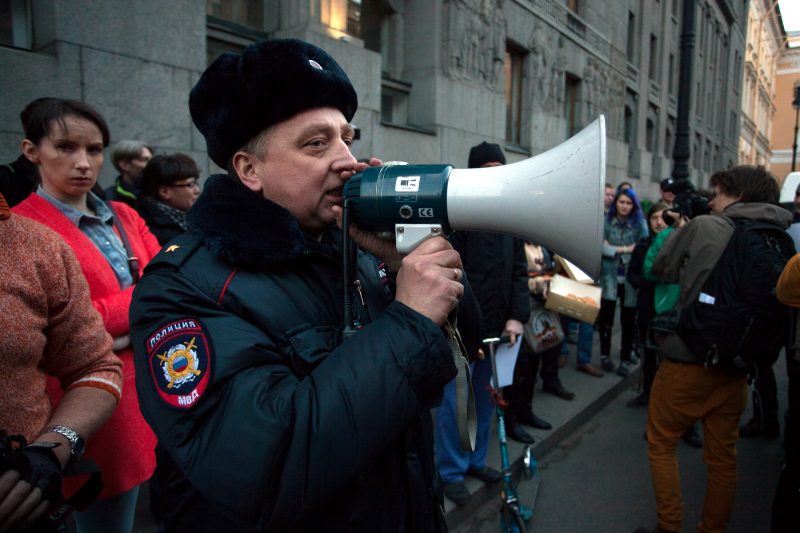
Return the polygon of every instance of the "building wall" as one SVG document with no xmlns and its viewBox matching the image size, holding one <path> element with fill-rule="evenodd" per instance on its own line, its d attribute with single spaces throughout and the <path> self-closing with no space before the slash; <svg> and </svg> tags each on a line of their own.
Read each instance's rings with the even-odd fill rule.
<svg viewBox="0 0 800 533">
<path fill-rule="evenodd" d="M 770 139 L 771 152 L 770 169 L 781 182 L 791 170 L 792 153 L 797 117 L 797 110 L 792 105 L 794 87 L 800 85 L 800 48 L 789 49 L 785 48 L 782 53 L 776 67 L 773 104 L 775 109 Z M 800 170 L 800 163 L 796 163 L 795 170 Z M 800 161 L 800 153 L 797 153 L 798 161 Z"/>
<path fill-rule="evenodd" d="M 33 7 L 33 50 L 0 47 L 0 70 L 15 74 L 0 77 L 0 161 L 16 158 L 22 133 L 17 114 L 31 98 L 50 95 L 82 99 L 96 106 L 109 122 L 113 140 L 136 137 L 152 143 L 159 152 L 185 151 L 194 157 L 208 173 L 216 170 L 204 155 L 204 141 L 191 124 L 187 104 L 188 92 L 209 61 L 221 51 L 240 49 L 252 40 L 269 37 L 299 37 L 327 49 L 349 74 L 359 95 L 360 108 L 353 121 L 362 132 L 353 149 L 358 158 L 375 155 L 387 161 L 446 162 L 465 167 L 469 148 L 483 140 L 502 143 L 512 163 L 555 147 L 603 113 L 607 122 L 607 180 L 614 184 L 628 178 L 645 198 L 656 199 L 658 182 L 670 174 L 676 131 L 682 0 L 579 0 L 573 13 L 562 0 L 361 0 L 360 36 L 350 29 L 348 0 L 272 0 L 236 2 L 249 10 L 240 17 L 231 16 L 227 0 L 197 1 L 43 0 L 30 3 Z M 736 162 L 740 92 L 732 84 L 735 55 L 743 56 L 745 0 L 707 0 L 693 3 L 699 12 L 698 27 L 708 32 L 707 49 L 697 49 L 693 75 L 700 83 L 702 103 L 692 102 L 690 126 L 693 149 L 690 161 L 691 177 L 701 184 L 714 167 Z M 519 58 L 519 113 L 513 115 L 519 139 L 508 139 L 507 46 Z M 116 173 L 108 163 L 100 180 L 109 183 Z M 710 101 L 714 112 L 703 109 Z"/>
<path fill-rule="evenodd" d="M 783 41 L 783 36 L 776 10 L 777 5 L 770 0 L 754 0 L 749 3 L 745 64 L 742 83 L 741 134 L 739 145 L 739 163 L 769 166 L 771 155 L 769 145 L 770 130 L 775 109 L 773 104 L 775 72 Z"/>
<path fill-rule="evenodd" d="M 53 96 L 84 100 L 95 106 L 108 122 L 114 140 L 130 138 L 147 140 L 163 151 L 182 150 L 203 161 L 205 148 L 203 139 L 192 126 L 188 110 L 188 92 L 205 67 L 205 6 L 193 0 L 177 0 L 166 5 L 155 0 L 102 2 L 57 0 L 38 0 L 32 4 L 34 50 L 0 48 L 0 126 L 0 160 L 6 161 L 16 158 L 22 136 L 19 113 L 28 102 L 38 97 Z M 115 173 L 110 161 L 104 167 L 103 182 L 109 182 Z"/>
</svg>

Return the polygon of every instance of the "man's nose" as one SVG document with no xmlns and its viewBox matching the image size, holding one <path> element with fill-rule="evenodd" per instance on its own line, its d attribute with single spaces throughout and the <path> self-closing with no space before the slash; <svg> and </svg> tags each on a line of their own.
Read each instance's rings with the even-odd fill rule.
<svg viewBox="0 0 800 533">
<path fill-rule="evenodd" d="M 344 172 L 353 170 L 357 161 L 350 150 L 350 147 L 342 141 L 340 144 L 341 148 L 339 153 L 337 153 L 336 160 L 334 164 L 334 169 L 339 172 Z"/>
</svg>

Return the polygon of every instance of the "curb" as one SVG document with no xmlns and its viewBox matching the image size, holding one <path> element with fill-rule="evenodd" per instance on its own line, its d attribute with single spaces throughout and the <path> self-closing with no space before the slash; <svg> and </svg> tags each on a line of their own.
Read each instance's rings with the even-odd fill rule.
<svg viewBox="0 0 800 533">
<path fill-rule="evenodd" d="M 623 392 L 638 383 L 641 370 L 641 363 L 625 378 L 620 379 L 602 392 L 562 424 L 549 432 L 546 437 L 537 439 L 531 449 L 534 456 L 539 462 L 544 457 Z M 499 496 L 502 486 L 500 482 L 488 485 L 471 478 L 465 478 L 465 482 L 471 494 L 471 499 L 468 505 L 459 508 L 445 498 L 445 518 L 449 528 L 453 530 L 472 517 L 477 509 L 493 499 L 499 503 Z M 524 444 L 509 441 L 509 450 L 510 466 L 515 484 L 519 483 L 522 476 L 522 457 L 524 449 Z M 496 425 L 492 424 L 493 440 L 490 446 L 497 446 Z M 491 464 L 492 467 L 500 468 L 500 464 Z M 533 491 L 533 500 L 537 491 Z M 524 505 L 531 505 L 526 500 Z"/>
</svg>

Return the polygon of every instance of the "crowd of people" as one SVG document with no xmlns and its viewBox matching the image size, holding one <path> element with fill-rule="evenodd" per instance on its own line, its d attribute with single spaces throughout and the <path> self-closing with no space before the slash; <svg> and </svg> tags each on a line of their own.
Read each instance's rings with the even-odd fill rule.
<svg viewBox="0 0 800 533">
<path fill-rule="evenodd" d="M 770 345 L 753 369 L 711 365 L 701 341 L 682 334 L 687 315 L 709 331 L 718 331 L 693 302 L 714 303 L 706 283 L 719 263 L 727 264 L 748 223 L 768 224 L 776 249 L 793 214 L 777 205 L 777 180 L 762 168 L 740 166 L 714 173 L 707 198 L 708 212 L 688 212 L 676 203 L 676 180 L 662 180 L 660 200 L 645 206 L 629 181 L 606 185 L 597 323 L 559 316 L 546 309 L 551 281 L 559 270 L 553 251 L 511 236 L 485 232 L 462 232 L 431 238 L 403 257 L 390 242 L 350 225 L 351 245 L 342 244 L 343 186 L 352 175 L 383 163 L 379 159 L 356 160 L 351 152 L 358 98 L 345 72 L 323 49 L 295 39 L 277 39 L 250 44 L 241 54 L 223 53 L 201 76 L 188 97 L 192 120 L 206 140 L 209 157 L 227 172 L 206 178 L 201 195 L 199 165 L 184 153 L 161 154 L 145 141 L 121 140 L 110 147 L 111 132 L 100 113 L 84 102 L 50 97 L 33 100 L 20 114 L 24 134 L 20 158 L 0 171 L 0 302 L 0 531 L 132 531 L 141 486 L 149 482 L 152 510 L 164 531 L 445 531 L 442 494 L 459 506 L 470 505 L 465 475 L 493 484 L 503 475 L 486 464 L 495 397 L 490 388 L 492 368 L 481 339 L 503 337 L 519 348 L 511 385 L 504 388 L 507 437 L 530 445 L 535 439 L 524 427 L 551 430 L 546 413 L 533 409 L 537 378 L 543 392 L 568 402 L 577 397 L 560 380 L 571 337 L 576 346 L 575 369 L 595 379 L 613 372 L 623 379 L 642 364 L 641 391 L 627 405 L 648 407 L 647 440 L 660 532 L 681 530 L 681 499 L 675 450 L 679 440 L 704 448 L 710 483 L 698 531 L 723 531 L 730 515 L 736 483 L 735 443 L 739 437 L 780 435 L 773 363 L 785 345 L 791 380 L 798 373 L 789 342 Z M 462 431 L 458 367 L 465 357 L 474 398 L 476 435 L 467 446 Z M 789 519 L 798 461 L 788 452 L 783 491 L 776 495 L 775 528 Z M 760 296 L 798 307 L 797 257 L 787 264 L 777 290 Z M 468 168 L 500 167 L 507 162 L 500 145 L 482 141 L 469 151 Z M 738 423 L 747 403 L 746 376 L 754 369 L 757 413 L 739 432 Z M 107 150 L 119 175 L 106 191 L 97 182 Z M 351 295 L 357 331 L 351 335 L 343 327 L 343 292 Z M 99 471 L 103 482 L 85 502 L 86 474 Z M 63 525 L 52 509 L 65 503 L 77 509 Z M 611 353 L 615 316 L 620 319 L 619 355 Z M 342 266 L 352 268 L 353 286 L 344 286 Z M 797 429 L 789 422 L 785 439 L 796 443 Z M 600 342 L 596 365 L 592 353 L 595 330 Z"/>
</svg>

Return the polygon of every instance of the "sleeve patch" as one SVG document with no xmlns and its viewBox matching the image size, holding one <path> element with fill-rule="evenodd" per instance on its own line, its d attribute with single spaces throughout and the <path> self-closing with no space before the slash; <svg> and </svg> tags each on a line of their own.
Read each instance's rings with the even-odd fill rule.
<svg viewBox="0 0 800 533">
<path fill-rule="evenodd" d="M 146 344 L 150 372 L 158 393 L 162 400 L 171 406 L 181 409 L 188 409 L 198 402 L 206 390 L 210 380 L 211 366 L 211 351 L 205 328 L 197 318 L 185 318 L 163 325 L 147 339 Z"/>
</svg>

